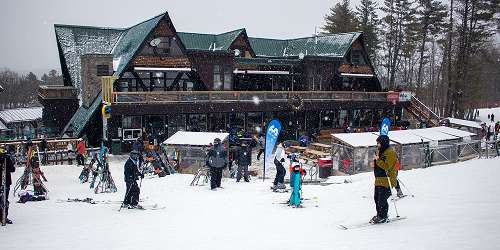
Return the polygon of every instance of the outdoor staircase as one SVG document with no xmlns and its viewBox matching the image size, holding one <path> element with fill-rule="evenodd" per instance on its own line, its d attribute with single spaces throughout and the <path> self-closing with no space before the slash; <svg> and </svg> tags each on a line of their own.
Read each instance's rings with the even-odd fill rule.
<svg viewBox="0 0 500 250">
<path fill-rule="evenodd" d="M 410 113 L 417 119 L 421 122 L 426 122 L 429 126 L 433 127 L 439 125 L 440 117 L 435 113 L 427 106 L 421 102 L 418 98 L 415 97 L 415 95 L 412 95 L 410 103 L 410 105 L 406 106 L 406 110 Z"/>
</svg>

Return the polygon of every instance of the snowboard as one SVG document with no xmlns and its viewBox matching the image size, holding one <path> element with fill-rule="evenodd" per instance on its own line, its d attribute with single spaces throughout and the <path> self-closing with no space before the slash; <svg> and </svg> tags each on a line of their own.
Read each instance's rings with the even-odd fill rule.
<svg viewBox="0 0 500 250">
<path fill-rule="evenodd" d="M 399 216 L 401 217 L 396 217 L 390 218 L 384 223 L 379 223 L 375 224 L 375 223 L 368 222 L 353 224 L 339 224 L 338 227 L 339 229 L 344 230 L 354 229 L 367 227 L 372 226 L 384 225 L 385 224 L 391 223 L 402 220 L 407 219 L 407 217 L 405 216 Z"/>
</svg>

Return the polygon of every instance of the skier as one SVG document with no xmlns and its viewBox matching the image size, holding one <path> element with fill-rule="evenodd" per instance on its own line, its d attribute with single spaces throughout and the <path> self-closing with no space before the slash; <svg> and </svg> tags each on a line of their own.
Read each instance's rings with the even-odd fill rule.
<svg viewBox="0 0 500 250">
<path fill-rule="evenodd" d="M 395 166 L 397 159 L 396 153 L 390 146 L 389 136 L 382 135 L 377 138 L 377 147 L 378 151 L 374 160 L 374 172 L 375 178 L 374 199 L 376 207 L 377 215 L 370 220 L 371 223 L 383 223 L 387 221 L 388 215 L 387 215 L 389 207 L 387 200 L 391 195 L 391 186 L 396 186 L 396 173 Z"/>
<path fill-rule="evenodd" d="M 257 142 L 258 140 L 259 151 L 257 155 L 257 160 L 260 160 L 260 157 L 264 151 L 265 144 L 265 140 L 263 135 L 261 134 L 260 133 L 258 138 Z"/>
<path fill-rule="evenodd" d="M 144 178 L 143 174 L 139 172 L 138 166 L 139 162 L 139 152 L 135 150 L 132 150 L 129 158 L 126 162 L 124 168 L 124 175 L 126 186 L 126 194 L 123 203 L 122 207 L 126 207 L 130 209 L 137 208 L 142 208 L 138 203 L 139 199 L 140 189 L 136 181 L 140 178 Z"/>
<path fill-rule="evenodd" d="M 301 206 L 301 202 L 302 198 L 301 196 L 302 184 L 303 176 L 307 175 L 306 174 L 306 171 L 301 167 L 300 163 L 296 160 L 294 160 L 291 167 L 290 168 L 290 184 L 292 191 L 289 201 L 289 205 L 296 208 Z"/>
<path fill-rule="evenodd" d="M 237 152 L 236 157 L 236 162 L 238 166 L 238 172 L 236 178 L 236 182 L 239 182 L 243 173 L 244 180 L 245 182 L 249 182 L 248 169 L 251 164 L 251 156 L 252 152 L 251 151 L 251 147 L 248 146 L 246 142 L 243 142 Z"/>
<path fill-rule="evenodd" d="M 8 217 L 9 204 L 8 197 L 9 197 L 10 185 L 12 184 L 11 173 L 15 172 L 14 160 L 12 158 L 11 154 L 2 147 L 4 146 L 0 146 L 0 179 L 1 181 L 3 177 L 2 175 L 4 166 L 6 169 L 5 183 L 6 185 L 5 190 L 6 190 L 5 194 L 1 194 L 6 196 L 6 204 L 2 204 L 3 202 L 3 196 L 0 202 L 2 209 L 5 209 L 6 217 L 6 223 L 8 224 L 12 224 L 12 222 Z M 2 213 L 3 215 L 3 210 L 0 210 Z M 0 191 L 1 192 L 3 192 L 3 188 L 2 186 L 2 191 Z"/>
<path fill-rule="evenodd" d="M 208 151 L 207 156 L 207 160 L 206 164 L 210 167 L 211 185 L 211 190 L 215 190 L 217 188 L 221 188 L 222 171 L 226 167 L 228 162 L 227 157 L 227 152 L 221 144 L 221 140 L 215 137 L 213 147 Z"/>
<path fill-rule="evenodd" d="M 47 151 L 48 147 L 47 142 L 45 138 L 45 137 L 41 140 L 39 150 L 40 148 L 41 154 L 43 151 L 43 155 L 41 161 L 42 165 L 46 165 L 47 163 Z"/>
<path fill-rule="evenodd" d="M 77 140 L 80 142 L 78 142 L 76 150 L 77 150 L 77 157 L 76 155 L 77 165 L 79 165 L 84 166 L 85 164 L 84 156 L 85 152 L 85 141 L 81 138 Z"/>
<path fill-rule="evenodd" d="M 44 186 L 42 180 L 46 182 L 47 182 L 47 180 L 45 176 L 43 171 L 41 171 L 39 163 L 39 160 L 37 156 L 33 156 L 31 159 L 31 164 L 33 173 L 33 177 L 34 195 L 37 196 L 45 196 L 47 192 L 47 191 Z"/>
<path fill-rule="evenodd" d="M 491 117 L 491 121 L 493 124 L 494 120 L 494 114 L 492 112 Z"/>
<path fill-rule="evenodd" d="M 280 142 L 277 147 L 275 153 L 274 163 L 276 167 L 276 175 L 273 184 L 274 184 L 272 188 L 275 192 L 280 190 L 284 190 L 287 188 L 284 184 L 284 177 L 286 174 L 286 170 L 283 164 L 285 161 L 286 156 L 285 153 L 284 147 L 282 142 Z"/>
</svg>

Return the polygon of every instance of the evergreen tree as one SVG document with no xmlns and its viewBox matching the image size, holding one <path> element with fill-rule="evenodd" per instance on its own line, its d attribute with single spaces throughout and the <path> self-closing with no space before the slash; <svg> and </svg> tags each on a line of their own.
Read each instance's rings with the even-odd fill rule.
<svg viewBox="0 0 500 250">
<path fill-rule="evenodd" d="M 330 8 L 330 13 L 325 16 L 326 23 L 322 29 L 323 29 L 325 33 L 341 33 L 352 32 L 357 30 L 357 21 L 354 12 L 350 9 L 349 4 L 349 0 L 343 0 L 342 3 L 337 3 L 334 7 Z"/>
<path fill-rule="evenodd" d="M 363 33 L 364 37 L 364 41 L 367 52 L 371 60 L 375 61 L 376 50 L 379 48 L 379 42 L 378 33 L 380 21 L 376 11 L 378 8 L 377 4 L 371 0 L 361 0 L 360 5 L 356 7 L 356 13 L 357 19 L 359 23 L 359 28 Z"/>
</svg>

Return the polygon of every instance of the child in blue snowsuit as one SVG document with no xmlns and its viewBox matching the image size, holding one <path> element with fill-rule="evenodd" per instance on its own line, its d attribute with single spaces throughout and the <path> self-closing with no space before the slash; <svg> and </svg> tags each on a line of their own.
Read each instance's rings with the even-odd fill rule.
<svg viewBox="0 0 500 250">
<path fill-rule="evenodd" d="M 289 205 L 295 207 L 299 207 L 301 204 L 301 195 L 300 193 L 302 184 L 301 175 L 305 174 L 305 170 L 302 169 L 298 163 L 294 162 L 291 171 L 292 169 L 290 176 L 290 184 L 292 192 L 289 201 Z"/>
</svg>

